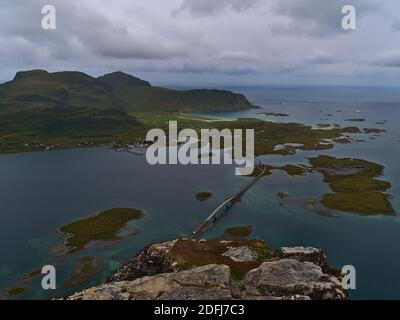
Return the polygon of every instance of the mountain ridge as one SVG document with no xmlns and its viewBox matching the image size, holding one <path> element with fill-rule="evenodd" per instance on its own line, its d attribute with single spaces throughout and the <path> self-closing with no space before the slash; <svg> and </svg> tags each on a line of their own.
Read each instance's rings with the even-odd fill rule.
<svg viewBox="0 0 400 320">
<path fill-rule="evenodd" d="M 120 71 L 109 73 L 96 78 L 80 71 L 64 71 L 51 73 L 45 70 L 38 69 L 34 70 L 21 71 L 16 74 L 13 80 L 0 84 L 0 106 L 10 112 L 31 109 L 43 109 L 60 107 L 73 108 L 106 108 L 119 109 L 129 112 L 192 112 L 221 111 L 247 109 L 253 107 L 244 95 L 225 90 L 209 89 L 175 90 L 167 88 L 152 86 L 149 82 Z"/>
<path fill-rule="evenodd" d="M 0 153 L 46 150 L 89 145 L 118 145 L 142 139 L 150 128 L 148 119 L 167 114 L 174 119 L 176 113 L 218 111 L 245 109 L 253 107 L 244 95 L 222 90 L 195 89 L 191 90 L 176 90 L 152 86 L 149 82 L 120 71 L 109 73 L 96 78 L 80 71 L 65 71 L 51 73 L 45 70 L 37 69 L 17 72 L 13 79 L 0 85 Z M 162 122 L 157 122 L 155 126 L 160 126 Z"/>
</svg>

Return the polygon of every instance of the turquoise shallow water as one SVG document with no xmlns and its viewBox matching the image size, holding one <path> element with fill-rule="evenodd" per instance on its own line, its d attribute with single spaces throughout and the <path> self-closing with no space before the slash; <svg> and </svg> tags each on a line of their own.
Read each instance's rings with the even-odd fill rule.
<svg viewBox="0 0 400 320">
<path fill-rule="evenodd" d="M 92 148 L 40 153 L 0 155 L 0 290 L 15 285 L 17 277 L 47 263 L 56 264 L 58 289 L 50 294 L 40 289 L 40 277 L 28 283 L 30 290 L 20 298 L 45 298 L 67 294 L 102 280 L 122 261 L 126 260 L 148 243 L 188 234 L 226 196 L 236 191 L 249 180 L 244 177 L 235 177 L 233 166 L 149 166 L 142 157 L 101 148 Z M 227 226 L 250 224 L 255 226 L 253 237 L 263 239 L 273 246 L 303 245 L 321 247 L 327 254 L 330 263 L 337 266 L 354 265 L 357 271 L 357 290 L 352 291 L 351 298 L 400 298 L 400 281 L 397 281 L 400 259 L 397 254 L 400 248 L 400 221 L 399 217 L 366 217 L 345 213 L 336 218 L 328 218 L 307 210 L 298 201 L 280 205 L 276 193 L 282 191 L 289 193 L 295 198 L 317 197 L 330 190 L 318 173 L 296 178 L 290 177 L 280 171 L 261 180 L 245 195 L 242 203 L 236 205 L 204 236 L 213 237 L 221 235 Z M 344 157 L 359 157 L 386 165 L 385 178 L 392 183 L 393 206 L 400 213 L 400 174 L 399 151 L 400 131 L 399 126 L 400 90 L 391 88 L 381 89 L 361 88 L 236 88 L 234 90 L 245 93 L 253 102 L 272 112 L 284 112 L 291 115 L 286 118 L 267 118 L 273 121 L 292 121 L 315 125 L 319 123 L 335 123 L 348 126 L 383 128 L 388 131 L 373 140 L 347 145 L 340 145 L 322 153 Z M 63 239 L 53 231 L 59 226 L 79 218 L 113 207 L 134 207 L 146 211 L 146 218 L 133 224 L 142 232 L 110 245 L 95 245 L 70 257 L 57 257 L 52 249 Z M 61 283 L 70 278 L 74 265 L 80 257 L 97 255 L 105 265 L 103 271 L 81 287 L 63 288 Z M 313 152 L 299 152 L 291 156 L 267 156 L 266 160 L 273 164 L 296 163 L 307 163 L 306 158 L 319 153 Z M 257 113 L 264 110 L 212 114 L 207 116 L 228 118 L 254 116 L 265 118 Z M 200 191 L 211 191 L 215 195 L 205 203 L 198 202 L 193 195 Z M 365 122 L 346 122 L 350 118 L 366 118 Z M 386 124 L 375 124 L 387 119 Z"/>
</svg>

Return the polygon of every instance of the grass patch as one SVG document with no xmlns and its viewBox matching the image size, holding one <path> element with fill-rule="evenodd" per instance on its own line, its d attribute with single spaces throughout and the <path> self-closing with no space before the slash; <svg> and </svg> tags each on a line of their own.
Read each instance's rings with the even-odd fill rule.
<svg viewBox="0 0 400 320">
<path fill-rule="evenodd" d="M 323 198 L 322 202 L 326 207 L 335 209 L 341 211 L 358 213 L 364 215 L 369 215 L 386 214 L 391 215 L 395 213 L 388 199 L 390 195 L 377 191 L 368 191 L 370 192 L 350 193 L 333 193 L 325 194 Z"/>
<path fill-rule="evenodd" d="M 22 281 L 31 279 L 40 275 L 41 275 L 41 270 L 43 269 L 39 268 L 37 269 L 36 269 L 28 273 L 24 274 L 19 277 L 18 276 L 18 280 Z"/>
<path fill-rule="evenodd" d="M 288 117 L 290 115 L 285 113 L 281 113 L 265 112 L 261 112 L 258 114 L 262 114 L 266 116 L 284 117 Z"/>
<path fill-rule="evenodd" d="M 383 129 L 371 128 L 364 128 L 363 131 L 367 134 L 377 134 L 386 132 L 387 131 Z"/>
<path fill-rule="evenodd" d="M 99 213 L 92 217 L 81 219 L 66 225 L 59 228 L 59 232 L 72 235 L 66 239 L 65 244 L 69 249 L 68 254 L 84 248 L 89 243 L 93 241 L 107 241 L 118 240 L 121 238 L 116 234 L 130 221 L 140 219 L 145 215 L 142 212 L 136 209 L 116 208 Z"/>
<path fill-rule="evenodd" d="M 268 260 L 274 255 L 274 251 L 270 248 L 262 241 L 257 240 L 237 239 L 226 242 L 214 239 L 200 242 L 182 239 L 180 239 L 174 246 L 170 252 L 172 259 L 178 263 L 182 269 L 189 269 L 210 264 L 223 264 L 230 267 L 232 278 L 236 280 L 241 280 L 248 271 L 257 267 L 263 262 Z M 236 262 L 225 256 L 222 255 L 228 251 L 230 247 L 240 247 L 242 246 L 247 246 L 257 253 L 259 257 L 258 261 L 246 262 Z"/>
<path fill-rule="evenodd" d="M 285 199 L 290 197 L 290 195 L 284 192 L 278 192 L 277 195 L 280 199 Z"/>
<path fill-rule="evenodd" d="M 313 168 L 321 172 L 324 176 L 324 181 L 328 183 L 331 189 L 334 193 L 325 194 L 321 202 L 329 208 L 341 211 L 352 212 L 367 215 L 374 215 L 378 214 L 393 215 L 395 212 L 389 200 L 390 196 L 385 191 L 391 187 L 391 183 L 376 178 L 382 175 L 384 170 L 383 166 L 366 160 L 345 158 L 339 159 L 328 156 L 321 156 L 308 159 Z"/>
<path fill-rule="evenodd" d="M 347 144 L 352 142 L 350 138 L 346 137 L 342 137 L 340 138 L 339 138 L 332 140 L 336 143 L 343 144 Z"/>
<path fill-rule="evenodd" d="M 226 228 L 224 231 L 225 234 L 230 236 L 237 237 L 248 237 L 253 231 L 253 227 L 252 225 L 248 225 L 246 226 L 239 226 Z"/>
<path fill-rule="evenodd" d="M 7 295 L 12 296 L 16 296 L 20 295 L 24 293 L 29 289 L 25 287 L 13 287 L 15 288 L 10 288 L 6 290 Z"/>
<path fill-rule="evenodd" d="M 209 192 L 200 192 L 195 195 L 195 196 L 197 200 L 203 202 L 207 200 L 213 196 L 213 193 Z"/>
<path fill-rule="evenodd" d="M 309 173 L 309 169 L 300 166 L 292 165 L 287 165 L 285 166 L 277 168 L 284 171 L 289 175 L 292 176 L 304 176 L 308 171 Z"/>
<path fill-rule="evenodd" d="M 200 129 L 255 129 L 255 155 L 274 154 L 285 155 L 294 153 L 298 150 L 324 150 L 333 148 L 334 144 L 330 140 L 341 138 L 345 133 L 361 133 L 360 129 L 355 127 L 324 129 L 317 129 L 298 123 L 278 123 L 251 118 L 232 121 L 206 121 L 202 118 L 190 117 L 178 112 L 149 112 L 131 111 L 127 114 L 113 110 L 94 110 L 81 108 L 72 110 L 61 111 L 47 110 L 32 110 L 32 114 L 23 113 L 0 116 L 0 123 L 4 124 L 0 130 L 0 153 L 11 152 L 36 151 L 46 150 L 47 148 L 58 149 L 81 146 L 116 145 L 125 145 L 145 136 L 148 130 L 156 127 L 168 132 L 168 121 L 178 121 L 178 130 L 189 128 L 196 130 L 200 134 Z M 285 148 L 275 148 L 280 145 L 286 145 Z"/>
<path fill-rule="evenodd" d="M 72 277 L 66 281 L 62 284 L 63 287 L 67 287 L 80 285 L 88 281 L 96 274 L 102 270 L 102 265 L 100 261 L 95 257 L 85 257 L 76 262 Z"/>
<path fill-rule="evenodd" d="M 351 119 L 347 119 L 344 121 L 355 122 L 363 122 L 366 120 L 362 118 L 353 118 Z"/>
</svg>

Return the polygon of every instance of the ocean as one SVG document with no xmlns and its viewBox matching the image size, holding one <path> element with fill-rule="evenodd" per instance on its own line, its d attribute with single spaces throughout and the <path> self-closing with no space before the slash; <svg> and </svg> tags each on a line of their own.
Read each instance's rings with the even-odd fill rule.
<svg viewBox="0 0 400 320">
<path fill-rule="evenodd" d="M 19 298 L 24 299 L 43 299 L 62 296 L 99 283 L 108 277 L 120 263 L 126 261 L 148 243 L 187 235 L 224 199 L 248 182 L 248 178 L 235 176 L 234 165 L 194 166 L 171 165 L 163 166 L 149 166 L 144 157 L 125 153 L 119 153 L 107 148 L 83 148 L 58 151 L 0 155 L 0 291 L 20 285 L 19 277 L 45 264 L 54 264 L 57 269 L 57 291 L 42 291 L 39 276 L 23 284 L 30 289 Z M 291 177 L 280 171 L 274 171 L 273 175 L 262 178 L 244 197 L 242 202 L 233 206 L 204 237 L 209 238 L 221 236 L 226 227 L 254 224 L 253 238 L 263 239 L 272 247 L 291 246 L 310 246 L 322 248 L 328 257 L 329 264 L 338 267 L 353 265 L 357 272 L 357 288 L 350 293 L 352 299 L 400 299 L 400 282 L 397 277 L 400 266 L 400 218 L 396 216 L 364 216 L 344 212 L 335 217 L 328 217 L 309 210 L 302 203 L 301 199 L 319 197 L 330 190 L 320 173 L 314 173 L 301 177 Z M 392 206 L 400 214 L 400 111 L 400 88 L 284 87 L 264 88 L 229 88 L 247 95 L 250 101 L 264 109 L 204 114 L 209 117 L 228 119 L 254 117 L 274 121 L 303 123 L 314 126 L 324 123 L 383 129 L 387 131 L 363 142 L 336 145 L 334 149 L 319 151 L 299 151 L 294 155 L 260 157 L 272 165 L 308 163 L 307 158 L 318 154 L 366 159 L 386 166 L 383 179 L 391 182 Z M 97 212 L 116 207 L 131 207 L 143 210 L 147 217 L 132 224 L 141 232 L 110 244 L 96 243 L 73 255 L 62 256 L 57 249 L 63 238 L 55 232 L 56 228 L 79 218 L 90 216 Z M 76 262 L 86 256 L 97 256 L 104 269 L 85 283 L 74 286 L 64 285 L 71 278 Z M 202 191 L 213 192 L 213 197 L 205 202 L 196 201 L 195 194 Z M 284 192 L 300 200 L 281 204 L 277 192 Z M 266 117 L 259 112 L 288 113 L 288 117 Z M 363 118 L 364 122 L 349 122 L 345 119 Z"/>
</svg>

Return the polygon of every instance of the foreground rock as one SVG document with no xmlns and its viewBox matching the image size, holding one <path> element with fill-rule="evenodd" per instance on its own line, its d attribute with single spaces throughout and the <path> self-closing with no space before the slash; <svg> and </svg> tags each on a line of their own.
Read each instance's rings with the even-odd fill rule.
<svg viewBox="0 0 400 320">
<path fill-rule="evenodd" d="M 347 293 L 341 284 L 341 274 L 328 266 L 326 258 L 320 249 L 299 247 L 274 250 L 267 247 L 264 242 L 256 240 L 198 240 L 178 239 L 172 241 L 148 246 L 128 263 L 120 268 L 105 284 L 79 292 L 66 299 L 73 300 L 179 300 L 183 299 L 200 300 L 261 299 L 269 300 L 274 299 L 347 299 Z"/>
<path fill-rule="evenodd" d="M 325 274 L 319 266 L 310 262 L 303 262 L 293 259 L 283 259 L 276 261 L 263 263 L 260 267 L 249 272 L 242 282 L 243 288 L 243 295 L 248 298 L 258 298 L 279 297 L 290 298 L 315 299 L 345 299 L 346 295 L 338 278 Z"/>
</svg>

